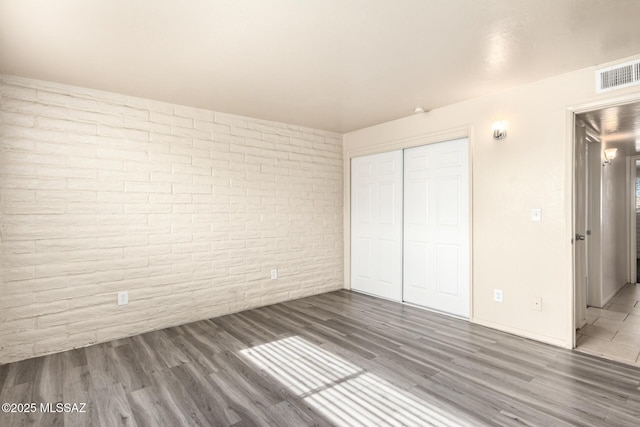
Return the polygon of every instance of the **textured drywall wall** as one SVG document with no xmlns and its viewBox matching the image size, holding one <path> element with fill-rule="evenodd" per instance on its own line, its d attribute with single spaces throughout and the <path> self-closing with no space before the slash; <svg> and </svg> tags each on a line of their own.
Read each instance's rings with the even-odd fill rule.
<svg viewBox="0 0 640 427">
<path fill-rule="evenodd" d="M 640 99 L 640 86 L 603 94 L 595 94 L 595 66 L 526 85 L 345 134 L 344 139 L 345 156 L 346 218 L 348 218 L 349 158 L 362 153 L 371 153 L 418 145 L 423 141 L 433 142 L 440 138 L 469 136 L 472 176 L 472 321 L 511 333 L 566 347 L 573 345 L 573 229 L 573 149 L 571 112 L 575 109 L 596 108 L 614 99 L 627 101 Z M 508 137 L 496 142 L 492 137 L 492 122 L 503 119 L 508 125 Z M 532 208 L 542 209 L 542 222 L 531 222 Z M 349 231 L 346 227 L 345 269 L 349 269 Z M 503 303 L 494 302 L 494 288 L 503 290 Z M 534 310 L 534 300 L 542 297 L 542 311 Z M 624 58 L 620 63 L 634 58 Z"/>
</svg>

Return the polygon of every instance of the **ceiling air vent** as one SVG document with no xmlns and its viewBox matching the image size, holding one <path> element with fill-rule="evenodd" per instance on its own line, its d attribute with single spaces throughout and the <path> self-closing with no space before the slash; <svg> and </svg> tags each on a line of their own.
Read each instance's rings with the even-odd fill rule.
<svg viewBox="0 0 640 427">
<path fill-rule="evenodd" d="M 626 87 L 640 84 L 640 60 L 629 62 L 602 69 L 596 71 L 596 92 L 601 93 Z"/>
</svg>

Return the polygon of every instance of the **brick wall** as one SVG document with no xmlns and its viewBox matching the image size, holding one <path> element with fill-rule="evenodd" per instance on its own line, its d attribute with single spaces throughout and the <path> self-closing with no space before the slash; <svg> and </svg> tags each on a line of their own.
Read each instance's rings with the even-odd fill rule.
<svg viewBox="0 0 640 427">
<path fill-rule="evenodd" d="M 0 242 L 1 246 L 0 303 L 0 363 L 102 342 L 151 330 L 343 288 L 342 171 L 342 136 L 334 133 L 218 113 L 104 92 L 0 75 Z M 117 306 L 117 291 L 129 291 L 129 305 Z M 278 268 L 279 279 L 270 281 L 270 269 Z"/>
</svg>

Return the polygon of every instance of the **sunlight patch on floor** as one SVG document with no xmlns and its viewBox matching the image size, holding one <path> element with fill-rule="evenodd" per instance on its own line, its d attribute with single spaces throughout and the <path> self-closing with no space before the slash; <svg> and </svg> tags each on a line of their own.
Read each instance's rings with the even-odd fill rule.
<svg viewBox="0 0 640 427">
<path fill-rule="evenodd" d="M 410 393 L 395 386 L 375 375 L 299 337 L 295 336 L 253 347 L 240 351 L 245 357 L 278 380 L 306 402 L 323 414 L 328 420 L 338 425 L 353 426 L 423 426 L 427 425 L 448 426 L 460 426 L 470 424 L 450 414 L 443 408 L 417 398 Z"/>
</svg>

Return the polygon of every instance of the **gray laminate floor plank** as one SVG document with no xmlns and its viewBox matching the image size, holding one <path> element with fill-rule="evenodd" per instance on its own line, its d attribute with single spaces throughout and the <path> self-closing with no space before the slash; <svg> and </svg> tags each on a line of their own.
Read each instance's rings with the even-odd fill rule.
<svg viewBox="0 0 640 427">
<path fill-rule="evenodd" d="M 246 395 L 263 406 L 268 407 L 276 404 L 284 400 L 295 397 L 283 384 L 272 377 L 263 373 L 258 367 L 247 361 L 239 355 L 231 353 L 221 353 L 214 356 L 216 362 L 221 369 L 217 372 L 209 376 L 225 382 L 228 387 L 232 385 L 237 388 L 242 389 Z"/>
<path fill-rule="evenodd" d="M 346 291 L 338 291 L 125 338 L 110 342 L 0 366 L 0 398 L 1 402 L 85 403 L 84 413 L 0 413 L 0 426 L 164 426 L 329 426 L 333 425 L 392 426 L 636 426 L 640 417 L 640 368 L 626 365 L 524 339 L 436 313 Z"/>
<path fill-rule="evenodd" d="M 132 427 L 137 426 L 131 408 L 129 401 L 121 384 L 118 383 L 95 391 L 91 397 L 96 403 L 98 417 L 101 426 L 119 426 Z"/>
<path fill-rule="evenodd" d="M 550 412 L 540 412 L 536 401 L 528 405 L 523 402 L 523 396 L 513 389 L 508 393 L 503 393 L 499 391 L 468 378 L 442 373 L 428 379 L 429 385 L 420 385 L 415 388 L 423 392 L 435 392 L 439 398 L 446 402 L 450 407 L 451 412 L 457 416 L 465 415 L 478 417 L 482 422 L 486 422 L 503 410 L 518 414 L 522 407 L 526 407 L 531 420 L 544 420 L 544 424 L 533 423 L 533 425 L 546 425 L 551 426 L 560 425 L 563 421 Z"/>
<path fill-rule="evenodd" d="M 43 357 L 35 358 L 16 362 L 15 366 L 11 366 L 14 368 L 12 373 L 14 374 L 12 377 L 13 382 L 8 385 L 30 384 L 34 381 L 38 366 L 44 361 Z"/>
<path fill-rule="evenodd" d="M 169 336 L 163 331 L 158 331 L 149 335 L 149 339 L 150 345 L 154 347 L 157 352 L 161 353 L 166 365 L 170 367 L 178 366 L 189 361 L 187 357 L 173 344 L 173 338 Z"/>
<path fill-rule="evenodd" d="M 178 379 L 184 383 L 188 393 L 193 401 L 198 407 L 205 418 L 209 421 L 211 425 L 218 425 L 223 426 L 232 425 L 241 421 L 240 417 L 225 403 L 224 393 L 219 389 L 214 386 L 207 376 L 202 376 L 202 371 L 192 364 L 185 364 L 172 368 L 172 372 Z"/>
<path fill-rule="evenodd" d="M 214 387 L 220 391 L 226 407 L 238 415 L 239 419 L 234 425 L 245 425 L 266 426 L 275 425 L 268 414 L 268 408 L 273 405 L 265 405 L 263 399 L 255 400 L 255 389 L 245 383 L 233 383 L 229 382 L 229 377 L 221 373 L 213 373 L 208 378 Z"/>
<path fill-rule="evenodd" d="M 131 344 L 127 343 L 116 347 L 107 349 L 118 372 L 118 375 L 126 393 L 128 393 L 151 385 L 151 381 L 149 377 L 142 368 L 141 360 L 135 352 L 134 354 Z"/>
<path fill-rule="evenodd" d="M 5 384 L 6 384 L 9 373 L 10 367 L 12 365 L 6 364 L 2 365 L 0 365 L 0 391 L 4 388 Z"/>
<path fill-rule="evenodd" d="M 172 341 L 175 346 L 189 359 L 191 363 L 196 364 L 202 372 L 209 374 L 214 372 L 218 372 L 219 368 L 212 357 L 219 352 L 210 351 L 211 349 L 199 347 L 197 340 L 192 336 L 182 335 L 173 338 Z"/>
<path fill-rule="evenodd" d="M 536 426 L 573 427 L 579 425 L 576 423 L 570 423 L 550 417 L 536 410 L 528 408 L 519 408 L 515 410 L 501 410 L 499 414 L 492 420 L 492 425 L 509 427 Z M 601 426 L 603 424 L 595 424 Z"/>
<path fill-rule="evenodd" d="M 229 315 L 227 316 L 223 316 L 214 320 L 215 325 L 224 330 L 234 338 L 245 346 L 251 346 L 261 342 L 262 336 L 257 332 L 245 326 L 239 316 Z"/>
<path fill-rule="evenodd" d="M 16 385 L 5 387 L 0 394 L 0 401 L 2 404 L 9 403 L 21 403 L 30 402 L 31 386 L 29 383 L 22 383 Z M 19 412 L 16 407 L 10 408 L 9 411 L 0 413 L 0 425 L 5 426 L 20 426 L 32 424 L 33 419 L 33 415 L 29 413 Z"/>
<path fill-rule="evenodd" d="M 147 376 L 151 376 L 155 373 L 163 371 L 171 367 L 171 363 L 167 362 L 164 354 L 157 349 L 149 337 L 149 333 L 130 337 L 129 341 L 129 345 L 139 361 L 142 369 Z"/>
<path fill-rule="evenodd" d="M 161 405 L 170 416 L 171 421 L 170 425 L 201 426 L 206 426 L 210 424 L 196 403 L 191 398 L 187 389 L 188 385 L 175 376 L 171 370 L 154 375 L 154 386 L 158 392 L 157 395 Z"/>
<path fill-rule="evenodd" d="M 88 366 L 86 365 L 76 367 L 72 367 L 66 370 L 63 379 L 63 402 L 84 404 L 81 412 L 70 412 L 64 414 L 64 423 L 65 427 L 76 427 L 89 426 L 96 427 L 100 426 L 95 401 L 90 397 L 94 392 Z"/>
<path fill-rule="evenodd" d="M 609 426 L 632 427 L 636 427 L 640 424 L 638 417 L 637 412 L 630 413 L 623 411 L 610 411 L 605 420 L 604 421 L 603 425 Z"/>
<path fill-rule="evenodd" d="M 127 396 L 130 406 L 132 414 L 138 427 L 150 427 L 170 425 L 172 422 L 179 426 L 179 420 L 174 419 L 171 412 L 167 410 L 166 405 L 160 398 L 161 392 L 156 386 L 151 386 L 129 393 Z"/>
<path fill-rule="evenodd" d="M 94 390 L 97 390 L 110 387 L 114 385 L 120 384 L 120 379 L 117 367 L 112 359 L 110 350 L 114 348 L 106 344 L 98 344 L 96 345 L 85 348 L 85 352 L 87 359 L 87 363 L 92 380 Z"/>
</svg>

